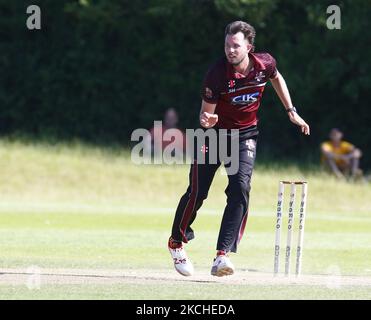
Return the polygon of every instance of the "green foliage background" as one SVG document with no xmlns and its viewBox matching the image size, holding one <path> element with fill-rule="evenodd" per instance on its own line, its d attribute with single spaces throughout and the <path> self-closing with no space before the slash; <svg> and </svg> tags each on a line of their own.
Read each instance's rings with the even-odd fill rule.
<svg viewBox="0 0 371 320">
<path fill-rule="evenodd" d="M 182 128 L 196 128 L 200 103 L 200 84 L 209 64 L 223 54 L 223 32 L 226 24 L 237 19 L 246 20 L 257 28 L 256 51 L 268 51 L 277 59 L 279 69 L 288 83 L 294 102 L 301 114 L 311 124 L 312 134 L 309 138 L 301 136 L 296 127 L 290 124 L 272 88 L 267 87 L 260 112 L 260 152 L 262 157 L 267 154 L 275 160 L 291 158 L 301 159 L 318 156 L 318 145 L 326 136 L 331 127 L 339 127 L 345 131 L 347 139 L 364 150 L 363 166 L 371 166 L 371 153 L 367 148 L 370 141 L 371 38 L 369 32 L 370 26 L 371 4 L 369 0 L 336 0 L 342 11 L 342 30 L 327 30 L 326 25 L 326 8 L 334 1 L 254 0 L 78 0 L 58 1 L 54 0 L 16 1 L 0 0 L 0 133 L 4 135 L 21 134 L 35 138 L 80 139 L 96 143 L 110 143 L 129 144 L 131 131 L 139 127 L 150 127 L 154 119 L 161 119 L 164 111 L 172 106 L 178 109 Z M 26 28 L 26 7 L 31 4 L 40 5 L 42 12 L 42 30 L 32 32 Z"/>
</svg>

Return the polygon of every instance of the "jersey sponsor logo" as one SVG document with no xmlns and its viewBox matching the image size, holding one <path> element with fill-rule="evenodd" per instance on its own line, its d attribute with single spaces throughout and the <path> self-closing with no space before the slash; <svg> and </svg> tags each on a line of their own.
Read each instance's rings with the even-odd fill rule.
<svg viewBox="0 0 371 320">
<path fill-rule="evenodd" d="M 258 100 L 259 92 L 254 92 L 256 93 L 246 94 L 245 94 L 233 97 L 231 103 L 234 105 L 249 105 L 257 101 Z"/>
</svg>

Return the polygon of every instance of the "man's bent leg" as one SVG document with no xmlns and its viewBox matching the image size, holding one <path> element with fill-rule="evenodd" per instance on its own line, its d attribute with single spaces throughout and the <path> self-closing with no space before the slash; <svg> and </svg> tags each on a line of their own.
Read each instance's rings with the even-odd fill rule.
<svg viewBox="0 0 371 320">
<path fill-rule="evenodd" d="M 198 210 L 202 205 L 203 202 L 207 197 L 208 192 L 216 171 L 220 164 L 199 164 L 195 163 L 191 165 L 189 177 L 189 186 L 185 194 L 181 198 L 177 207 L 172 228 L 172 239 L 177 242 L 185 242 L 185 243 L 194 238 L 194 232 L 190 226 L 195 219 Z"/>
</svg>

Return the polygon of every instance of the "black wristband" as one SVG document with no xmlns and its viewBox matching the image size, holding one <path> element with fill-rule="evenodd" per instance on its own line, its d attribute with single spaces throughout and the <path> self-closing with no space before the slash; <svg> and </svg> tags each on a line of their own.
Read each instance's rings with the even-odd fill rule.
<svg viewBox="0 0 371 320">
<path fill-rule="evenodd" d="M 291 108 L 287 108 L 286 111 L 289 112 L 293 112 L 297 113 L 297 111 L 295 107 L 289 107 Z"/>
</svg>

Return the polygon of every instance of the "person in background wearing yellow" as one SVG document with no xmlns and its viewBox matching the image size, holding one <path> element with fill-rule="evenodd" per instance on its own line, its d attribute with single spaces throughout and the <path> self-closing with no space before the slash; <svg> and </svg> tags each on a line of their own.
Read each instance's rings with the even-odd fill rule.
<svg viewBox="0 0 371 320">
<path fill-rule="evenodd" d="M 346 141 L 342 140 L 343 134 L 339 129 L 333 128 L 330 132 L 329 137 L 330 141 L 326 141 L 321 144 L 321 159 L 322 165 L 333 173 L 339 178 L 351 177 L 352 178 L 360 178 L 362 175 L 362 170 L 359 169 L 359 161 L 362 155 L 361 150 L 357 148 L 352 144 Z"/>
</svg>

